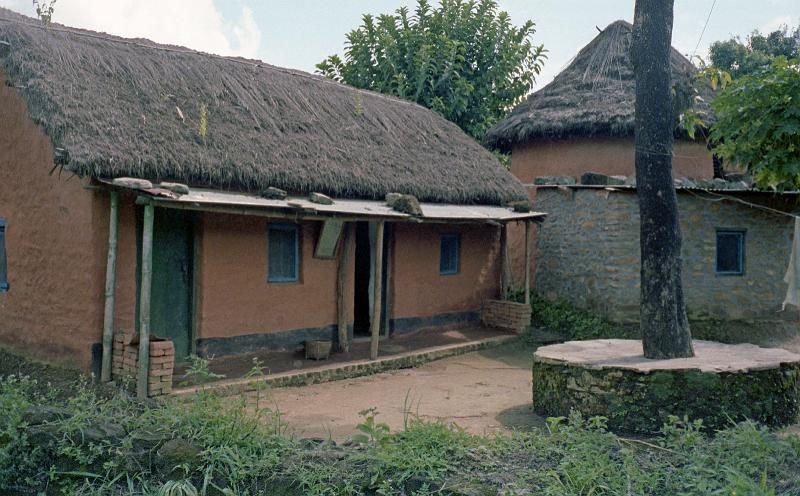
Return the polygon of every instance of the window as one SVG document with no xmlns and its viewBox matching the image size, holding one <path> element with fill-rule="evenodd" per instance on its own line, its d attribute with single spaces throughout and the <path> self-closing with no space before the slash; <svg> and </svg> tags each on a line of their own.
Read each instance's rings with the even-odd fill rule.
<svg viewBox="0 0 800 496">
<path fill-rule="evenodd" d="M 717 230 L 716 237 L 716 273 L 720 275 L 744 275 L 745 247 L 745 232 L 740 230 Z"/>
<path fill-rule="evenodd" d="M 4 292 L 8 291 L 9 287 L 7 276 L 7 264 L 5 242 L 5 232 L 6 226 L 5 219 L 0 218 L 0 292 Z"/>
<path fill-rule="evenodd" d="M 457 274 L 459 270 L 460 244 L 460 237 L 456 234 L 443 234 L 441 237 L 440 264 L 440 274 L 445 275 Z"/>
<path fill-rule="evenodd" d="M 299 280 L 299 230 L 297 225 L 289 224 L 279 224 L 270 224 L 268 228 L 268 282 L 295 282 Z"/>
</svg>

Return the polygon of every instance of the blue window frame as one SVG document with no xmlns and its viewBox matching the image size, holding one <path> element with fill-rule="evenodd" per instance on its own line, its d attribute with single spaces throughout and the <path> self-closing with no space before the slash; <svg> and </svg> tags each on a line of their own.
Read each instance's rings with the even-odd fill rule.
<svg viewBox="0 0 800 496">
<path fill-rule="evenodd" d="M 6 220 L 0 217 L 0 292 L 4 292 L 8 291 L 9 287 L 7 276 L 7 263 L 5 242 Z"/>
<path fill-rule="evenodd" d="M 716 251 L 715 270 L 718 275 L 728 275 L 730 276 L 743 275 L 745 268 L 745 232 L 741 230 L 718 229 L 716 233 Z"/>
<path fill-rule="evenodd" d="M 271 223 L 268 227 L 268 282 L 295 282 L 299 280 L 299 227 L 293 224 Z"/>
<path fill-rule="evenodd" d="M 441 234 L 440 253 L 440 274 L 447 275 L 457 274 L 459 272 L 460 260 L 460 236 L 457 234 Z"/>
</svg>

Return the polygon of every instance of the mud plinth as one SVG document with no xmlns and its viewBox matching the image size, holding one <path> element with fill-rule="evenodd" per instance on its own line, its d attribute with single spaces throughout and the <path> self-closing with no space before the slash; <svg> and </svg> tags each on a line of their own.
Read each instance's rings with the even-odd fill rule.
<svg viewBox="0 0 800 496">
<path fill-rule="evenodd" d="M 778 348 L 763 348 L 750 344 L 729 344 L 694 340 L 695 358 L 656 360 L 644 358 L 641 340 L 602 339 L 585 341 L 574 341 L 542 347 L 535 352 L 533 367 L 533 406 L 538 414 L 549 417 L 568 416 L 573 409 L 587 416 L 607 416 L 609 427 L 615 431 L 649 434 L 656 433 L 671 415 L 703 420 L 703 426 L 709 430 L 722 428 L 747 418 L 772 427 L 790 424 L 797 420 L 800 407 L 800 355 Z"/>
</svg>

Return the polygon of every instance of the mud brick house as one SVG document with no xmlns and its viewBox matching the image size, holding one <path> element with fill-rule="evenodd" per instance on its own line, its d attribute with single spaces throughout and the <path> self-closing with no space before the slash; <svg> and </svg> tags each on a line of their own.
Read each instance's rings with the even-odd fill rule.
<svg viewBox="0 0 800 496">
<path fill-rule="evenodd" d="M 614 321 L 637 321 L 639 304 L 639 218 L 634 176 L 634 118 L 635 84 L 629 52 L 632 25 L 618 20 L 599 33 L 552 82 L 529 97 L 486 134 L 486 144 L 511 153 L 511 170 L 525 185 L 537 208 L 550 214 L 536 232 L 535 288 L 549 298 L 562 298 Z M 690 140 L 677 121 L 680 100 L 676 96 L 676 121 L 673 161 L 683 238 L 684 279 L 687 308 L 691 318 L 732 320 L 796 326 L 797 313 L 781 312 L 788 281 L 800 279 L 800 272 L 787 274 L 794 235 L 794 220 L 789 214 L 797 211 L 796 192 L 780 194 L 754 191 L 750 184 L 726 172 L 708 149 L 703 131 Z M 689 61 L 673 48 L 671 58 L 672 81 L 678 96 L 697 71 Z M 714 123 L 708 102 L 713 95 L 706 95 L 696 108 L 707 123 Z M 521 239 L 518 230 L 509 230 L 509 244 L 516 255 Z M 517 268 L 522 260 L 511 261 Z"/>
<path fill-rule="evenodd" d="M 87 368 L 93 363 L 109 364 L 113 331 L 131 331 L 171 339 L 177 360 L 194 352 L 221 355 L 261 349 L 294 347 L 308 339 L 330 339 L 345 347 L 352 335 L 381 336 L 478 319 L 482 304 L 500 294 L 506 224 L 541 220 L 542 214 L 514 211 L 508 203 L 526 198 L 525 188 L 492 155 L 439 115 L 412 103 L 349 87 L 316 76 L 255 61 L 220 56 L 40 22 L 0 8 L 0 226 L 3 267 L 0 294 L 0 344 L 44 358 L 62 360 Z"/>
</svg>

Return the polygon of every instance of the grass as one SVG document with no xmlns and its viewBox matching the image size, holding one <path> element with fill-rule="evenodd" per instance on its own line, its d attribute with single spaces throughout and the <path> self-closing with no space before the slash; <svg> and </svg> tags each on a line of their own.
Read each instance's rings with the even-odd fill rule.
<svg viewBox="0 0 800 496">
<path fill-rule="evenodd" d="M 579 415 L 548 420 L 548 429 L 490 437 L 472 435 L 453 425 L 423 421 L 409 414 L 403 429 L 391 433 L 374 409 L 366 410 L 353 442 L 340 447 L 329 441 L 312 442 L 288 438 L 279 414 L 248 402 L 205 392 L 186 400 L 137 401 L 122 390 L 100 392 L 85 381 L 64 382 L 58 393 L 25 376 L 5 375 L 0 382 L 0 484 L 5 494 L 148 495 L 211 495 L 508 494 L 523 490 L 543 495 L 694 494 L 800 494 L 800 437 L 778 434 L 746 421 L 708 437 L 693 421 L 673 419 L 653 439 L 628 439 L 609 432 L 603 418 L 584 419 Z"/>
</svg>

